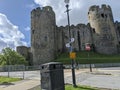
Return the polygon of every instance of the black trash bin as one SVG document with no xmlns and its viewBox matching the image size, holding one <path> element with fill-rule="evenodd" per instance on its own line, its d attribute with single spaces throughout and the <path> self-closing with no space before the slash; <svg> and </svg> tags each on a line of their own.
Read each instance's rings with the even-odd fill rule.
<svg viewBox="0 0 120 90">
<path fill-rule="evenodd" d="M 48 63 L 41 65 L 41 73 L 40 71 L 41 77 L 41 90 L 65 90 L 64 83 L 64 77 L 63 68 L 63 64 L 58 62 L 51 62 L 49 63 Z"/>
</svg>

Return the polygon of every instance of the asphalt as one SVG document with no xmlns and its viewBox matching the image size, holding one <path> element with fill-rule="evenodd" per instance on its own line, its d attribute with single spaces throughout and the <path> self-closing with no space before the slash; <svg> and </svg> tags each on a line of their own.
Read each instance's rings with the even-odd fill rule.
<svg viewBox="0 0 120 90">
<path fill-rule="evenodd" d="M 93 72 L 90 72 L 89 69 L 80 69 L 75 71 L 76 73 L 76 81 L 77 85 L 86 85 L 94 87 L 102 88 L 106 88 L 106 90 L 108 89 L 111 90 L 117 89 L 115 90 L 120 90 L 120 67 L 115 67 L 113 68 L 105 68 L 93 69 Z M 10 85 L 0 85 L 0 90 L 32 90 L 30 89 L 40 85 L 40 80 L 39 75 L 37 76 L 39 77 L 35 76 L 34 78 L 27 79 L 17 82 L 14 83 Z M 71 70 L 65 70 L 64 73 L 65 71 L 65 76 L 64 74 L 65 79 L 65 83 L 67 84 L 69 84 L 67 83 L 72 84 Z M 38 73 L 40 72 L 36 73 L 35 71 L 35 74 L 38 74 L 40 74 Z"/>
</svg>

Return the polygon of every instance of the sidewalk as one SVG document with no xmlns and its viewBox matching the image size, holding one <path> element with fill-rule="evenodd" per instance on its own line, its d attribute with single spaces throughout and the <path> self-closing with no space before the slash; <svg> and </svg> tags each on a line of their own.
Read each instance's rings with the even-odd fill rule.
<svg viewBox="0 0 120 90">
<path fill-rule="evenodd" d="M 93 72 L 89 72 L 88 70 L 84 70 L 83 72 L 81 71 L 82 70 L 78 71 L 83 73 L 79 73 L 77 74 L 76 72 L 76 84 L 79 85 L 85 85 L 93 87 L 104 88 L 106 88 L 108 90 L 120 90 L 120 67 L 115 67 L 117 68 L 107 68 L 93 69 Z M 73 84 L 72 83 L 72 78 L 73 77 L 69 76 L 65 78 L 65 83 Z"/>
<path fill-rule="evenodd" d="M 29 90 L 35 87 L 40 85 L 40 80 L 39 79 L 35 79 L 35 77 L 33 77 L 33 79 L 28 80 L 24 80 L 13 83 L 13 85 L 0 85 L 0 90 Z M 70 76 L 71 78 L 71 69 L 63 71 L 65 72 L 65 77 L 69 77 Z M 82 70 L 78 71 L 77 69 L 76 74 L 76 75 L 86 71 L 87 70 Z M 38 78 L 37 76 L 36 78 Z"/>
<path fill-rule="evenodd" d="M 14 85 L 6 86 L 0 87 L 0 90 L 27 90 L 37 86 L 40 85 L 40 81 L 38 80 L 25 80 L 18 82 L 14 83 Z"/>
</svg>

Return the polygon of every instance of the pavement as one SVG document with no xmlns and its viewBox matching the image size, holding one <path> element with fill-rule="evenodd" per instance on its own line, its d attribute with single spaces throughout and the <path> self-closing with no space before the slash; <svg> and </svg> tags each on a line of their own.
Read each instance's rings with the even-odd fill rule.
<svg viewBox="0 0 120 90">
<path fill-rule="evenodd" d="M 38 80 L 22 80 L 22 81 L 14 83 L 11 85 L 2 85 L 0 86 L 0 90 L 28 90 L 39 85 L 40 85 L 40 81 Z"/>
<path fill-rule="evenodd" d="M 76 81 L 77 85 L 86 85 L 94 87 L 102 88 L 106 88 L 106 90 L 108 89 L 111 90 L 115 89 L 116 90 L 120 90 L 120 67 L 116 67 L 112 68 L 105 68 L 93 69 L 93 72 L 90 72 L 89 69 L 80 69 L 75 71 L 76 77 Z M 0 90 L 30 90 L 32 88 L 40 85 L 40 72 L 38 71 L 34 71 L 30 72 L 25 72 L 27 76 L 27 73 L 29 73 L 28 76 L 29 74 L 29 78 L 26 76 L 25 80 L 20 81 L 13 83 L 10 85 L 0 85 Z M 72 84 L 71 70 L 67 70 L 63 71 L 65 72 L 64 76 L 65 78 L 65 83 L 67 84 L 69 84 L 67 83 Z"/>
</svg>

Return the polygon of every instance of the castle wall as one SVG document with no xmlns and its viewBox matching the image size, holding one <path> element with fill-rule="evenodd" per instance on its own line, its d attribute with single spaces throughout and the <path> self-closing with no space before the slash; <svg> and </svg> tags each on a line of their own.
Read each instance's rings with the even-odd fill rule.
<svg viewBox="0 0 120 90">
<path fill-rule="evenodd" d="M 64 27 L 62 25 L 61 27 L 57 27 L 56 33 L 57 32 L 56 38 L 57 46 L 57 50 L 58 54 L 59 54 L 66 51 L 64 37 L 65 39 Z"/>
<path fill-rule="evenodd" d="M 71 34 L 71 38 L 74 38 L 75 40 L 72 44 L 73 49 L 74 51 L 78 51 L 85 50 L 85 44 L 87 43 L 91 43 L 89 44 L 93 43 L 91 41 L 91 32 L 89 28 L 90 27 L 84 24 L 78 24 L 77 26 L 71 25 L 70 27 L 71 31 L 70 29 Z M 68 26 L 64 26 L 66 27 L 58 27 L 58 28 L 61 32 L 58 33 L 62 33 L 57 36 L 61 38 L 61 39 L 57 41 L 61 41 L 59 43 L 59 49 L 65 48 L 64 49 L 64 51 L 68 51 L 69 53 L 69 48 L 65 47 L 66 44 L 69 43 L 69 33 Z"/>
<path fill-rule="evenodd" d="M 55 14 L 52 9 L 51 7 L 47 6 L 45 8 L 44 6 L 41 10 L 41 8 L 37 8 L 32 11 L 31 14 L 31 50 L 33 54 L 33 61 L 34 65 L 37 65 L 48 62 L 54 59 L 55 55 L 56 48 L 55 45 L 56 41 L 55 43 L 55 36 L 56 32 L 55 31 L 56 29 Z"/>
<path fill-rule="evenodd" d="M 69 43 L 69 34 L 68 25 L 64 27 L 65 26 L 57 27 L 56 25 L 55 14 L 51 7 L 49 6 L 45 6 L 47 7 L 39 8 L 39 7 L 31 11 L 31 49 L 23 46 L 17 47 L 17 51 L 22 55 L 24 55 L 24 57 L 29 58 L 30 66 L 32 62 L 34 65 L 38 65 L 44 63 L 52 61 L 55 57 L 64 52 L 69 52 L 69 48 L 66 47 L 66 44 Z M 113 54 L 120 53 L 120 22 L 116 22 L 114 23 L 112 12 L 110 6 L 102 5 L 101 7 L 94 5 L 95 6 L 91 6 L 88 12 L 88 16 L 89 22 L 87 25 L 83 24 L 79 24 L 75 26 L 73 25 L 70 26 L 71 36 L 71 38 L 73 38 L 76 40 L 72 43 L 73 51 L 80 51 L 85 50 L 85 44 L 87 43 L 91 44 L 92 48 L 95 51 L 99 53 L 109 54 Z"/>
<path fill-rule="evenodd" d="M 120 43 L 120 22 L 115 22 L 115 27 L 117 35 L 119 45 Z"/>
</svg>

